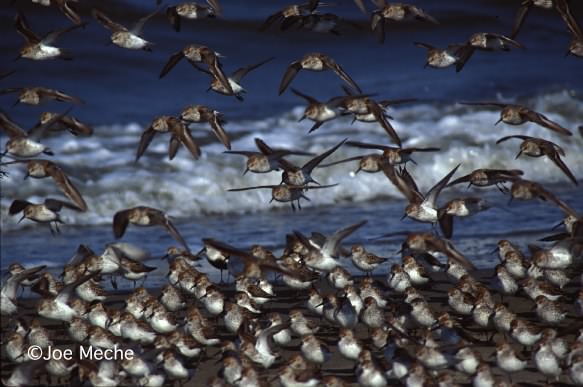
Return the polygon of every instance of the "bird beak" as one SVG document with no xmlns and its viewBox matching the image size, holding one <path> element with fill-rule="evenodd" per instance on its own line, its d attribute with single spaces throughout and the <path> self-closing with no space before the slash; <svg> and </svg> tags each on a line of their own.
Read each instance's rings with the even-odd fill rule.
<svg viewBox="0 0 583 387">
<path fill-rule="evenodd" d="M 519 151 L 520 152 L 516 155 L 515 160 L 519 158 L 521 156 L 522 152 L 522 151 L 523 150 Z"/>
<path fill-rule="evenodd" d="M 242 174 L 242 176 L 246 175 L 247 172 L 249 172 L 249 168 L 247 166 L 246 168 Z"/>
<path fill-rule="evenodd" d="M 14 58 L 14 62 L 15 61 L 19 60 L 22 56 L 23 55 L 19 54 Z"/>
<path fill-rule="evenodd" d="M 555 230 L 561 226 L 563 225 L 563 221 L 560 222 L 553 226 L 551 230 Z"/>
<path fill-rule="evenodd" d="M 275 199 L 273 196 L 272 197 L 269 202 L 270 203 L 272 203 Z"/>
<path fill-rule="evenodd" d="M 359 173 L 359 172 L 363 169 L 359 166 L 357 170 L 355 171 L 355 175 Z"/>
<path fill-rule="evenodd" d="M 26 216 L 24 214 L 17 223 L 18 224 L 23 220 L 24 220 Z"/>
<path fill-rule="evenodd" d="M 424 68 L 427 68 L 429 66 L 429 62 L 426 62 L 424 66 Z"/>
<path fill-rule="evenodd" d="M 18 99 L 13 103 L 12 107 L 13 107 L 19 104 L 20 102 L 20 100 Z"/>
<path fill-rule="evenodd" d="M 407 216 L 406 212 L 404 215 L 403 213 L 403 215 L 400 219 L 402 222 Z"/>
<path fill-rule="evenodd" d="M 301 116 L 298 121 L 299 122 L 303 121 L 306 117 L 305 113 L 304 115 Z"/>
<path fill-rule="evenodd" d="M 491 252 L 490 250 L 490 254 L 493 254 L 497 252 L 498 251 L 498 247 L 494 248 Z"/>
<path fill-rule="evenodd" d="M 500 119 L 494 124 L 497 125 L 498 125 L 503 119 L 501 116 Z"/>
</svg>

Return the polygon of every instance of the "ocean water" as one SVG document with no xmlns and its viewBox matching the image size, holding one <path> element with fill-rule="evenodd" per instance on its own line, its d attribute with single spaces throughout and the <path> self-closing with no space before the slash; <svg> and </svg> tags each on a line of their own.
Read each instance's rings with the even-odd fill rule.
<svg viewBox="0 0 583 387">
<path fill-rule="evenodd" d="M 363 243 L 377 254 L 394 257 L 406 232 L 432 229 L 409 220 L 399 221 L 406 202 L 383 174 L 354 174 L 356 162 L 315 170 L 314 177 L 322 184 L 338 184 L 335 188 L 310 191 L 302 211 L 292 212 L 288 204 L 270 203 L 269 189 L 232 193 L 226 189 L 280 183 L 279 173 L 243 175 L 244 157 L 226 154 L 206 125 L 192 126 L 193 136 L 202 144 L 203 156 L 196 162 L 183 148 L 172 162 L 167 157 L 167 138 L 158 135 L 139 162 L 134 162 L 139 136 L 156 115 L 176 115 L 188 104 L 206 104 L 224 113 L 234 150 L 254 150 L 254 138 L 259 137 L 274 147 L 286 147 L 319 153 L 344 139 L 389 144 L 387 134 L 376 124 L 351 123 L 349 118 L 335 120 L 308 134 L 311 122 L 299 122 L 305 103 L 289 90 L 277 97 L 278 85 L 288 64 L 309 52 L 323 52 L 333 57 L 366 93 L 375 93 L 378 99 L 417 98 L 417 102 L 390 108 L 391 121 L 406 146 L 438 146 L 442 152 L 416 155 L 417 164 L 408 167 L 423 192 L 461 162 L 457 177 L 477 168 L 516 168 L 524 171 L 524 178 L 540 182 L 579 211 L 583 211 L 583 194 L 548 159 L 515 158 L 518 140 L 495 145 L 497 138 L 514 134 L 542 137 L 558 143 L 566 152 L 565 162 L 579 179 L 583 174 L 583 140 L 576 128 L 583 124 L 583 60 L 565 54 L 571 39 L 559 15 L 551 11 L 533 10 L 529 15 L 517 39 L 527 47 L 506 52 L 477 52 L 461 72 L 424 68 L 425 50 L 414 46 L 415 40 L 441 46 L 461 42 L 478 30 L 510 34 L 518 3 L 503 1 L 418 1 L 414 2 L 440 21 L 439 27 L 418 22 L 387 25 L 385 44 L 379 44 L 368 28 L 368 17 L 360 13 L 351 0 L 337 0 L 331 10 L 361 27 L 340 25 L 340 36 L 300 31 L 279 31 L 275 26 L 263 34 L 257 30 L 266 17 L 286 5 L 287 1 L 223 0 L 224 18 L 183 22 L 181 32 L 175 32 L 161 12 L 146 24 L 143 36 L 154 43 L 153 52 L 129 51 L 107 44 L 110 33 L 90 17 L 89 8 L 96 6 L 121 23 L 129 25 L 155 8 L 155 1 L 84 1 L 79 4 L 80 13 L 89 23 L 84 29 L 62 36 L 57 45 L 71 50 L 74 61 L 12 61 L 23 42 L 10 21 L 21 8 L 33 30 L 40 35 L 70 24 L 57 10 L 23 2 L 0 1 L 0 39 L 1 71 L 16 70 L 14 74 L 0 82 L 0 88 L 38 86 L 58 89 L 81 98 L 85 103 L 74 107 L 70 114 L 95 127 L 94 136 L 85 139 L 60 133 L 43 141 L 56 153 L 53 158 L 70 176 L 89 204 L 88 213 L 62 212 L 63 224 L 60 235 L 52 236 L 46 225 L 37 225 L 8 215 L 9 204 L 16 198 L 36 202 L 48 197 L 63 198 L 50 180 L 24 180 L 22 166 L 8 167 L 9 175 L 0 181 L 1 269 L 16 260 L 27 264 L 47 264 L 57 269 L 69 260 L 79 243 L 87 244 L 98 252 L 114 239 L 110 225 L 115 211 L 143 204 L 168 211 L 193 250 L 200 248 L 202 238 L 214 237 L 244 248 L 256 242 L 281 250 L 286 234 L 293 230 L 329 232 L 367 218 L 368 223 L 346 242 Z M 526 245 L 547 234 L 563 214 L 546 202 L 520 202 L 507 206 L 508 198 L 496 190 L 467 190 L 461 187 L 444 191 L 440 203 L 459 195 L 484 195 L 495 208 L 458 222 L 452 242 L 480 267 L 493 267 L 497 257 L 488 253 L 502 237 Z M 208 77 L 182 62 L 161 81 L 157 76 L 169 57 L 188 43 L 206 44 L 222 54 L 225 72 L 272 57 L 276 58 L 245 77 L 245 102 L 208 92 Z M 497 109 L 463 105 L 458 102 L 492 100 L 525 104 L 576 133 L 571 137 L 561 136 L 533 124 L 516 127 L 494 123 L 500 118 Z M 301 72 L 291 86 L 322 101 L 342 94 L 342 81 L 332 73 Z M 160 282 L 166 265 L 158 259 L 174 241 L 160 228 L 140 229 L 130 226 L 123 240 L 139 244 L 151 252 Z M 13 105 L 16 94 L 0 95 L 0 107 L 24 128 L 33 127 L 42 111 L 64 112 L 68 104 L 53 102 L 37 107 Z M 373 152 L 343 146 L 325 162 Z M 583 5 L 573 2 L 575 16 L 581 21 Z M 398 234 L 379 241 L 373 238 L 386 233 Z M 307 158 L 293 157 L 292 162 L 303 163 Z"/>
</svg>

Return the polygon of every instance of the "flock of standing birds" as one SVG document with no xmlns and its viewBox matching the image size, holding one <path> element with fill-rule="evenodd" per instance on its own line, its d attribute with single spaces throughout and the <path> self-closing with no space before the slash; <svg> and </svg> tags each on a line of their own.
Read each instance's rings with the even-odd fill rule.
<svg viewBox="0 0 583 387">
<path fill-rule="evenodd" d="M 316 168 L 357 161 L 359 171 L 384 174 L 408 200 L 404 217 L 441 226 L 427 233 L 410 233 L 402 244 L 402 262 L 393 264 L 383 282 L 369 276 L 377 267 L 390 263 L 357 244 L 346 250 L 340 243 L 367 222 L 363 221 L 326 236 L 315 231 L 310 237 L 296 230 L 288 235 L 281 257 L 259 244 L 247 251 L 213 239 L 203 239 L 203 250 L 195 255 L 165 212 L 145 205 L 118 211 L 113 217 L 113 236 L 121 239 L 128 226 L 163 226 L 183 248 L 169 247 L 165 257 L 169 262 L 168 284 L 153 293 L 141 287 L 121 299 L 105 290 L 102 283 L 109 277 L 114 288 L 119 277 L 136 282 L 155 269 L 142 263 L 151 256 L 139 247 L 119 242 L 109 244 L 101 255 L 81 244 L 58 280 L 43 266 L 26 268 L 14 262 L 1 290 L 2 338 L 4 385 L 23 386 L 41 383 L 64 383 L 103 386 L 131 385 L 156 386 L 185 381 L 216 386 L 258 386 L 279 383 L 284 386 L 350 385 L 381 386 L 390 384 L 451 386 L 470 383 L 478 387 L 511 385 L 527 374 L 532 384 L 560 382 L 583 386 L 583 274 L 583 220 L 567 203 L 535 181 L 524 180 L 522 170 L 480 169 L 454 179 L 459 164 L 425 193 L 420 191 L 406 167 L 415 152 L 439 152 L 438 148 L 404 148 L 386 110 L 389 106 L 414 100 L 377 100 L 363 91 L 337 61 L 322 53 L 308 53 L 286 68 L 278 92 L 284 93 L 300 71 L 332 71 L 345 83 L 344 94 L 322 102 L 291 87 L 293 93 L 308 103 L 301 118 L 313 121 L 311 132 L 339 116 L 377 124 L 385 130 L 394 146 L 343 140 L 318 156 L 301 150 L 273 148 L 257 137 L 257 151 L 232 150 L 222 113 L 204 105 L 189 105 L 178 115 L 157 116 L 141 135 L 135 159 L 139 160 L 157 134 L 170 134 L 168 157 L 173 159 L 183 144 L 196 160 L 202 151 L 191 135 L 190 124 L 207 122 L 228 153 L 247 157 L 245 173 L 281 172 L 281 184 L 238 188 L 230 190 L 271 189 L 273 201 L 290 202 L 294 211 L 308 191 L 332 187 L 318 184 L 312 174 Z M 496 187 L 516 200 L 544 200 L 564 211 L 564 230 L 545 239 L 551 247 L 529 246 L 529 257 L 510 241 L 501 239 L 497 247 L 500 262 L 489 279 L 481 277 L 472 262 L 452 244 L 454 217 L 472 216 L 489 208 L 487 201 L 477 196 L 456 198 L 439 207 L 437 198 L 444 188 L 463 183 L 478 187 Z M 5 145 L 2 176 L 23 165 L 29 178 L 51 178 L 67 200 L 49 198 L 38 204 L 15 198 L 8 213 L 48 225 L 53 233 L 59 232 L 60 210 L 89 211 L 83 196 L 56 162 L 35 157 L 54 154 L 41 140 L 51 132 L 67 131 L 76 136 L 90 136 L 94 129 L 69 114 L 70 109 L 62 113 L 43 113 L 36 127 L 26 131 L 0 111 L 0 126 L 9 138 Z M 572 39 L 567 52 L 583 57 L 583 34 L 566 0 L 523 0 L 511 36 L 494 33 L 474 33 L 467 42 L 442 49 L 418 41 L 414 44 L 427 49 L 427 67 L 462 69 L 476 51 L 506 51 L 525 48 L 516 38 L 531 8 L 544 8 L 561 16 Z M 210 90 L 244 100 L 243 78 L 272 59 L 241 68 L 229 75 L 223 72 L 220 54 L 208 47 L 191 43 L 171 56 L 159 75 L 161 79 L 183 59 L 211 77 Z M 67 0 L 32 1 L 59 9 L 74 25 L 41 37 L 32 30 L 22 12 L 15 17 L 16 30 L 26 41 L 18 57 L 34 60 L 73 59 L 69 51 L 52 45 L 62 35 L 87 25 Z M 334 5 L 316 1 L 288 6 L 268 17 L 260 29 L 301 30 L 337 34 L 339 25 L 352 23 L 326 11 Z M 371 29 L 382 43 L 389 24 L 409 20 L 438 24 L 438 20 L 413 4 L 354 1 L 364 14 L 372 4 Z M 132 359 L 94 361 L 30 358 L 30 347 L 59 346 L 132 349 Z M 131 29 L 114 21 L 103 10 L 93 9 L 90 14 L 111 33 L 111 43 L 126 49 L 151 50 L 151 43 L 141 36 L 145 23 L 160 11 L 144 16 Z M 521 135 L 502 137 L 496 143 L 521 140 L 517 156 L 548 157 L 575 186 L 579 183 L 563 160 L 565 150 L 549 140 Z M 489 102 L 466 102 L 470 105 L 499 107 L 501 121 L 512 126 L 531 122 L 563 136 L 572 136 L 571 131 L 526 106 Z M 208 0 L 208 5 L 189 2 L 167 7 L 165 14 L 176 32 L 187 20 L 222 17 L 219 0 Z M 58 90 L 39 87 L 2 89 L 0 94 L 18 93 L 17 103 L 36 105 L 51 99 L 80 105 L 81 99 Z M 321 164 L 342 146 L 383 151 Z M 28 287 L 42 297 L 33 310 L 20 305 L 20 287 Z M 221 283 L 213 283 L 196 262 L 204 258 L 221 272 Z M 220 363 L 219 371 L 207 381 L 196 375 L 209 362 Z M 353 266 L 367 276 L 351 276 L 339 258 L 350 255 Z M 437 277 L 448 281 L 442 303 L 435 300 Z M 340 357 L 352 364 L 345 372 L 335 371 L 330 357 Z M 222 285 L 223 269 L 234 277 L 234 289 Z M 289 156 L 313 157 L 301 166 L 288 161 Z M 271 307 L 278 303 L 287 305 L 278 313 Z"/>
</svg>

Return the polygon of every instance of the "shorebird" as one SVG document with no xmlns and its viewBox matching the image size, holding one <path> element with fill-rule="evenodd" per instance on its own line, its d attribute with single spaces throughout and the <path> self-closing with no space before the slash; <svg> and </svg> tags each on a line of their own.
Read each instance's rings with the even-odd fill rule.
<svg viewBox="0 0 583 387">
<path fill-rule="evenodd" d="M 243 95 L 246 91 L 241 84 L 242 79 L 250 72 L 267 63 L 275 58 L 271 57 L 256 64 L 249 65 L 238 69 L 226 77 L 230 88 L 226 88 L 221 80 L 214 76 L 214 74 L 210 71 L 197 67 L 198 70 L 210 74 L 213 78 L 210 86 L 208 89 L 220 94 L 228 96 L 235 96 L 240 101 L 244 101 Z"/>
<path fill-rule="evenodd" d="M 224 145 L 226 149 L 231 150 L 231 145 L 230 140 L 223 126 L 224 122 L 222 113 L 209 107 L 202 105 L 190 105 L 183 109 L 180 115 L 180 119 L 188 123 L 188 124 L 193 123 L 208 122 L 212 128 L 213 132 L 219 141 Z"/>
<path fill-rule="evenodd" d="M 519 8 L 512 32 L 511 37 L 515 38 L 523 24 L 526 17 L 531 8 L 536 7 L 549 10 L 554 8 L 559 14 L 566 24 L 568 29 L 572 31 L 581 31 L 580 27 L 577 22 L 571 11 L 567 0 L 523 0 Z"/>
<path fill-rule="evenodd" d="M 161 71 L 159 78 L 163 78 L 181 59 L 185 58 L 191 65 L 197 69 L 199 69 L 197 63 L 202 63 L 208 66 L 208 70 L 212 75 L 215 78 L 219 80 L 224 88 L 231 93 L 233 92 L 230 84 L 222 69 L 222 66 L 219 60 L 221 55 L 205 45 L 188 44 L 183 48 L 172 55 Z"/>
<path fill-rule="evenodd" d="M 0 95 L 15 93 L 18 93 L 18 97 L 14 105 L 18 104 L 37 105 L 52 100 L 62 102 L 68 102 L 76 104 L 81 104 L 84 102 L 77 97 L 69 95 L 59 90 L 42 87 L 24 87 L 20 88 L 9 88 L 0 90 Z"/>
<path fill-rule="evenodd" d="M 510 51 L 510 47 L 520 48 L 524 48 L 524 46 L 516 41 L 504 35 L 495 33 L 483 32 L 474 33 L 458 52 L 460 55 L 460 59 L 458 65 L 459 71 L 472 56 L 476 50 L 483 51 Z"/>
<path fill-rule="evenodd" d="M 65 115 L 61 115 L 57 113 L 51 112 L 44 112 L 40 114 L 39 120 L 35 127 L 40 127 L 54 118 L 58 116 L 57 120 L 49 129 L 51 132 L 56 131 L 69 131 L 72 135 L 77 136 L 91 136 L 93 133 L 93 128 L 90 126 L 80 121 L 76 117 Z"/>
<path fill-rule="evenodd" d="M 367 251 L 363 245 L 358 244 L 352 246 L 351 251 L 351 259 L 354 266 L 365 273 L 369 274 L 373 271 L 380 265 L 381 265 L 389 259 L 383 258 L 376 255 Z"/>
<path fill-rule="evenodd" d="M 15 314 L 18 310 L 17 295 L 18 286 L 25 280 L 35 277 L 37 274 L 47 266 L 43 265 L 23 270 L 15 274 L 11 274 L 5 281 L 0 293 L 1 314 L 7 316 Z"/>
<path fill-rule="evenodd" d="M 201 153 L 200 147 L 195 141 L 190 131 L 183 121 L 173 116 L 161 116 L 155 118 L 150 125 L 142 134 L 136 155 L 136 162 L 140 159 L 157 133 L 170 133 L 171 137 L 169 145 L 169 159 L 173 160 L 176 155 L 181 144 L 184 144 L 196 161 L 200 157 Z"/>
<path fill-rule="evenodd" d="M 49 33 L 41 39 L 41 38 L 32 31 L 24 15 L 19 12 L 16 17 L 15 22 L 17 31 L 26 41 L 25 45 L 20 50 L 17 59 L 22 57 L 23 58 L 35 60 L 45 60 L 58 58 L 60 59 L 69 60 L 73 59 L 72 55 L 64 49 L 52 46 L 52 45 L 61 35 L 74 30 L 80 27 L 84 27 L 87 23 L 83 23 L 52 32 Z"/>
<path fill-rule="evenodd" d="M 446 187 L 450 179 L 461 165 L 459 164 L 454 168 L 428 191 L 426 195 L 422 195 L 419 191 L 415 182 L 406 169 L 404 169 L 399 173 L 395 173 L 392 166 L 383 166 L 383 172 L 408 200 L 409 202 L 405 209 L 405 213 L 402 218 L 408 217 L 414 220 L 421 222 L 435 223 L 439 220 L 438 213 L 438 209 L 436 201 L 438 196 L 442 189 Z"/>
<path fill-rule="evenodd" d="M 576 212 L 566 203 L 551 192 L 547 190 L 540 184 L 532 181 L 521 179 L 514 180 L 510 190 L 511 196 L 511 200 L 517 199 L 522 200 L 541 199 L 539 200 L 547 201 L 556 205 L 567 214 L 572 214 Z"/>
<path fill-rule="evenodd" d="M 147 21 L 159 12 L 159 9 L 139 19 L 137 23 L 130 29 L 129 29 L 122 25 L 115 22 L 102 12 L 97 9 L 92 9 L 91 13 L 94 18 L 107 29 L 113 33 L 110 38 L 112 43 L 120 47 L 128 49 L 151 51 L 152 43 L 142 38 L 141 36 L 144 25 Z"/>
<path fill-rule="evenodd" d="M 279 185 L 270 185 L 256 186 L 241 188 L 228 189 L 227 192 L 236 192 L 259 189 L 272 189 L 272 196 L 270 203 L 275 200 L 275 201 L 285 203 L 290 202 L 292 210 L 296 211 L 296 203 L 299 210 L 302 210 L 301 206 L 300 199 L 311 200 L 303 192 L 313 189 L 322 189 L 336 187 L 339 184 L 323 185 L 293 185 L 281 184 Z"/>
<path fill-rule="evenodd" d="M 500 118 L 495 124 L 495 125 L 501 122 L 511 125 L 520 125 L 526 122 L 531 122 L 560 134 L 564 135 L 571 136 L 572 132 L 546 117 L 546 116 L 527 107 L 522 105 L 502 103 L 498 102 L 461 102 L 465 105 L 480 106 L 493 106 L 501 109 Z"/>
<path fill-rule="evenodd" d="M 475 270 L 475 266 L 462 254 L 456 249 L 450 241 L 442 239 L 435 235 L 428 233 L 413 233 L 408 235 L 402 246 L 402 250 L 410 249 L 414 252 L 439 252 L 445 255 L 456 263 L 463 269 Z"/>
<path fill-rule="evenodd" d="M 535 158 L 545 156 L 558 166 L 569 179 L 576 185 L 578 185 L 577 180 L 567 166 L 559 156 L 565 156 L 564 150 L 558 145 L 550 141 L 539 138 L 521 135 L 504 136 L 497 141 L 496 144 L 515 138 L 523 140 L 520 146 L 520 150 L 516 157 L 517 159 L 522 153 Z"/>
<path fill-rule="evenodd" d="M 438 210 L 438 217 L 440 226 L 443 233 L 446 238 L 451 238 L 453 234 L 453 222 L 454 216 L 463 217 L 471 216 L 491 208 L 489 203 L 484 199 L 477 197 L 468 197 L 464 198 L 459 198 L 451 200 Z"/>
<path fill-rule="evenodd" d="M 314 125 L 309 129 L 308 134 L 316 130 L 326 122 L 332 120 L 341 116 L 341 109 L 344 97 L 334 97 L 325 102 L 321 102 L 310 96 L 302 93 L 291 87 L 292 92 L 296 95 L 304 99 L 308 102 L 308 105 L 305 109 L 303 114 L 298 121 L 302 121 L 303 119 L 307 118 L 314 122 Z"/>
<path fill-rule="evenodd" d="M 397 143 L 400 147 L 393 147 L 379 144 L 375 144 L 353 141 L 347 141 L 345 145 L 361 148 L 383 150 L 383 160 L 385 160 L 391 165 L 400 165 L 408 163 L 406 162 L 411 162 L 416 165 L 418 164 L 411 157 L 414 152 L 437 152 L 441 150 L 440 148 L 434 147 L 416 148 L 418 147 L 406 148 L 401 148 L 400 139 Z"/>
<path fill-rule="evenodd" d="M 439 69 L 446 68 L 455 64 L 456 66 L 456 72 L 461 71 L 469 58 L 468 54 L 473 51 L 473 49 L 463 44 L 449 44 L 446 49 L 438 48 L 426 43 L 418 42 L 413 43 L 419 47 L 425 48 L 427 51 L 427 59 L 424 67 L 431 67 Z"/>
<path fill-rule="evenodd" d="M 48 223 L 51 233 L 60 233 L 58 223 L 65 223 L 61 220 L 59 212 L 64 207 L 77 211 L 83 211 L 78 207 L 70 203 L 55 199 L 48 198 L 42 203 L 32 203 L 25 200 L 14 200 L 9 209 L 9 215 L 15 215 L 21 212 L 24 213 L 18 223 L 19 223 L 26 218 L 39 223 Z M 53 230 L 51 223 L 54 224 L 55 229 Z"/>
<path fill-rule="evenodd" d="M 179 32 L 181 28 L 181 18 L 192 20 L 196 20 L 206 18 L 214 18 L 223 14 L 218 0 L 207 0 L 207 5 L 201 4 L 194 2 L 184 2 L 174 6 L 170 6 L 166 8 L 166 15 L 170 23 L 177 32 Z"/>
<path fill-rule="evenodd" d="M 347 162 L 354 161 L 359 161 L 359 165 L 354 173 L 355 175 L 362 171 L 368 173 L 376 173 L 381 171 L 381 166 L 380 166 L 383 161 L 383 154 L 369 154 L 367 155 L 357 156 L 344 159 L 329 163 L 319 165 L 318 168 L 325 168 Z"/>
<path fill-rule="evenodd" d="M 55 296 L 51 296 L 47 298 L 43 298 L 38 304 L 37 309 L 37 313 L 41 316 L 47 318 L 61 321 L 70 322 L 73 317 L 80 317 L 80 313 L 69 304 L 76 290 L 79 286 L 95 277 L 98 273 L 90 273 L 92 274 L 85 275 L 73 282 L 64 286 L 62 290 Z"/>
<path fill-rule="evenodd" d="M 382 44 L 384 42 L 385 34 L 385 23 L 388 21 L 392 21 L 399 22 L 409 20 L 417 20 L 432 23 L 438 25 L 439 23 L 436 19 L 418 7 L 410 4 L 394 3 L 386 4 L 385 0 L 382 0 L 374 3 L 380 8 L 372 12 L 371 21 L 371 30 L 376 33 L 379 40 Z"/>
<path fill-rule="evenodd" d="M 68 198 L 82 211 L 87 211 L 87 204 L 78 190 L 71 182 L 68 177 L 58 165 L 52 161 L 39 159 L 32 159 L 30 160 L 18 160 L 0 164 L 3 165 L 7 165 L 17 163 L 26 163 L 26 170 L 25 179 L 29 177 L 41 179 L 42 178 L 51 177 L 54 182 L 64 195 Z"/>
<path fill-rule="evenodd" d="M 318 71 L 316 72 L 331 70 L 339 77 L 351 87 L 361 93 L 361 89 L 359 87 L 354 81 L 342 68 L 334 59 L 327 55 L 320 53 L 310 53 L 305 55 L 301 59 L 291 63 L 286 70 L 282 79 L 279 89 L 279 95 L 281 95 L 292 81 L 300 70 Z"/>
<path fill-rule="evenodd" d="M 314 154 L 309 152 L 276 148 L 272 148 L 259 138 L 255 138 L 254 140 L 259 152 L 249 151 L 226 151 L 223 153 L 242 155 L 247 158 L 246 164 L 246 168 L 243 174 L 244 176 L 247 172 L 260 173 L 267 173 L 272 171 L 276 171 L 280 169 L 279 161 L 284 157 L 290 155 L 314 156 Z"/>
<path fill-rule="evenodd" d="M 334 146 L 313 158 L 300 167 L 296 166 L 283 158 L 279 160 L 279 166 L 283 169 L 282 178 L 282 183 L 294 186 L 302 186 L 312 182 L 319 185 L 312 177 L 311 174 L 316 167 L 345 143 L 347 139 L 345 139 Z"/>
<path fill-rule="evenodd" d="M 308 0 L 308 3 L 290 5 L 271 15 L 264 21 L 259 30 L 264 31 L 269 28 L 272 24 L 277 22 L 281 24 L 279 29 L 287 29 L 296 22 L 299 17 L 309 15 L 315 12 L 319 6 L 328 4 L 322 3 L 318 0 Z"/>
<path fill-rule="evenodd" d="M 340 242 L 368 222 L 365 220 L 360 222 L 339 230 L 329 237 L 322 236 L 318 242 L 314 242 L 310 240 L 301 233 L 297 231 L 293 231 L 295 235 L 308 250 L 304 261 L 307 266 L 320 271 L 329 272 L 341 264 L 337 259 L 340 249 Z"/>
<path fill-rule="evenodd" d="M 9 119 L 7 115 L 0 111 L 0 127 L 8 133 L 9 139 L 5 145 L 5 150 L 0 157 L 9 154 L 20 157 L 35 157 L 42 153 L 53 156 L 53 152 L 45 145 L 37 141 L 45 134 L 47 130 L 66 114 L 70 111 L 70 109 L 63 113 L 52 117 L 50 120 L 39 126 L 26 131 Z"/>
<path fill-rule="evenodd" d="M 118 239 L 123 236 L 127 227 L 130 223 L 138 226 L 142 226 L 146 227 L 150 226 L 159 225 L 165 227 L 172 237 L 178 242 L 189 252 L 191 252 L 186 242 L 170 220 L 170 217 L 162 211 L 154 208 L 142 206 L 135 207 L 119 211 L 114 214 L 113 221 L 113 228 L 114 236 Z"/>
<path fill-rule="evenodd" d="M 481 187 L 486 187 L 494 185 L 502 192 L 505 193 L 509 190 L 502 184 L 509 181 L 513 181 L 520 178 L 523 174 L 523 171 L 519 170 L 489 169 L 476 169 L 469 174 L 456 179 L 448 184 L 447 186 L 468 182 L 468 188 L 472 186 Z"/>
</svg>

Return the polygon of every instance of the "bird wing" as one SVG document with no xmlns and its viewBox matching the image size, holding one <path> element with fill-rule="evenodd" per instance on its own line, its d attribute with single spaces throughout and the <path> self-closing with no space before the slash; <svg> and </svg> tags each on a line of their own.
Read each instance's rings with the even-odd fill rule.
<svg viewBox="0 0 583 387">
<path fill-rule="evenodd" d="M 84 23 L 78 24 L 62 29 L 54 31 L 49 32 L 42 40 L 42 43 L 49 45 L 53 43 L 62 35 L 66 33 L 82 27 L 84 28 L 88 23 Z"/>
<path fill-rule="evenodd" d="M 334 152 L 348 140 L 344 139 L 336 145 L 325 152 L 315 157 L 302 166 L 302 171 L 306 172 L 310 174 L 312 170 L 326 158 Z"/>
<path fill-rule="evenodd" d="M 393 147 L 387 146 L 385 145 L 368 143 L 355 141 L 347 141 L 346 144 L 347 146 L 351 146 L 359 148 L 370 149 L 383 150 L 387 150 L 396 149 Z"/>
<path fill-rule="evenodd" d="M 144 26 L 147 21 L 154 16 L 160 11 L 160 7 L 153 12 L 139 19 L 138 21 L 132 28 L 129 32 L 137 36 L 141 35 Z"/>
<path fill-rule="evenodd" d="M 255 64 L 246 66 L 237 70 L 232 74 L 231 73 L 231 77 L 235 82 L 239 83 L 243 77 L 244 77 L 251 71 L 265 64 L 274 59 L 274 57 L 272 57 Z"/>
<path fill-rule="evenodd" d="M 180 50 L 172 55 L 164 66 L 160 73 L 159 77 L 160 79 L 164 77 L 175 65 L 184 57 L 182 50 Z"/>
<path fill-rule="evenodd" d="M 130 213 L 134 209 L 128 209 L 119 211 L 114 214 L 113 221 L 113 228 L 114 236 L 118 239 L 122 237 L 129 223 L 129 217 Z"/>
<path fill-rule="evenodd" d="M 337 231 L 331 236 L 326 238 L 324 243 L 321 249 L 323 253 L 328 255 L 334 257 L 338 256 L 338 249 L 340 242 L 368 222 L 364 220 L 360 222 L 347 227 Z"/>
<path fill-rule="evenodd" d="M 136 155 L 136 163 L 139 159 L 144 153 L 155 136 L 157 132 L 150 126 L 143 132 L 141 136 Z"/>
<path fill-rule="evenodd" d="M 10 119 L 4 112 L 0 111 L 0 128 L 7 132 L 10 138 L 17 137 L 27 137 L 26 131 L 24 130 Z"/>
<path fill-rule="evenodd" d="M 336 61 L 329 57 L 324 57 L 324 64 L 332 70 L 345 82 L 360 93 L 362 93 L 362 91 L 356 83 L 343 69 Z"/>
<path fill-rule="evenodd" d="M 496 144 L 506 141 L 513 138 L 518 138 L 523 140 L 527 140 L 534 139 L 533 137 L 522 135 L 509 135 L 511 136 L 506 136 L 501 138 L 496 141 Z"/>
<path fill-rule="evenodd" d="M 407 170 L 404 169 L 398 174 L 394 166 L 386 162 L 380 163 L 381 169 L 385 175 L 393 184 L 405 197 L 410 203 L 421 203 L 423 200 L 423 195 L 420 193 L 414 180 Z"/>
<path fill-rule="evenodd" d="M 279 95 L 281 95 L 292 81 L 300 70 L 302 69 L 301 62 L 299 61 L 293 61 L 287 68 L 284 74 L 279 87 Z"/>
<path fill-rule="evenodd" d="M 71 182 L 67 176 L 62 170 L 62 169 L 55 164 L 51 162 L 47 168 L 47 172 L 52 178 L 55 183 L 62 192 L 71 200 L 77 205 L 77 207 L 83 211 L 87 211 L 87 205 L 85 201 L 82 196 L 77 189 Z"/>
<path fill-rule="evenodd" d="M 106 28 L 113 32 L 120 31 L 124 31 L 129 32 L 127 28 L 122 25 L 117 23 L 113 21 L 106 15 L 102 12 L 97 9 L 92 9 L 91 13 L 94 18 L 101 24 Z"/>
<path fill-rule="evenodd" d="M 177 137 L 180 142 L 183 143 L 195 159 L 199 158 L 201 154 L 200 148 L 193 138 L 191 133 L 189 129 L 181 121 L 176 119 L 171 121 L 170 125 L 170 129 Z M 172 147 L 172 141 L 171 144 Z"/>
<path fill-rule="evenodd" d="M 513 39 L 516 37 L 524 21 L 526 16 L 530 9 L 531 5 L 531 0 L 525 0 L 527 1 L 523 1 L 523 2 L 519 8 L 513 28 L 512 32 L 510 37 Z"/>
<path fill-rule="evenodd" d="M 524 117 L 529 121 L 533 122 L 539 125 L 564 135 L 571 136 L 572 132 L 553 121 L 548 118 L 542 114 L 532 110 L 526 109 L 526 111 L 522 111 L 521 114 Z"/>
<path fill-rule="evenodd" d="M 32 43 L 39 43 L 41 40 L 30 28 L 26 19 L 23 13 L 19 12 L 15 19 L 15 24 L 17 32 L 23 36 L 27 42 Z"/>
<path fill-rule="evenodd" d="M 450 179 L 455 173 L 461 164 L 459 164 L 436 184 L 430 189 L 424 199 L 424 203 L 429 203 L 432 207 L 436 208 L 436 200 L 438 196 L 441 191 L 448 183 Z"/>
<path fill-rule="evenodd" d="M 231 145 L 230 140 L 225 130 L 222 125 L 221 120 L 218 114 L 212 114 L 209 120 L 212 129 L 215 135 L 219 140 L 225 147 L 226 149 L 231 150 Z"/>
</svg>

